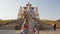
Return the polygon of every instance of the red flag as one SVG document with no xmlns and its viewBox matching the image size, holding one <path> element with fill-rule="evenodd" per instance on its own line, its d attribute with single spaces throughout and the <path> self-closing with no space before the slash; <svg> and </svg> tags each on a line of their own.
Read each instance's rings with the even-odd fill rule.
<svg viewBox="0 0 60 34">
<path fill-rule="evenodd" d="M 35 27 L 34 32 L 36 32 L 36 28 Z"/>
<path fill-rule="evenodd" d="M 25 22 L 24 27 L 25 28 L 27 28 L 27 24 Z"/>
</svg>

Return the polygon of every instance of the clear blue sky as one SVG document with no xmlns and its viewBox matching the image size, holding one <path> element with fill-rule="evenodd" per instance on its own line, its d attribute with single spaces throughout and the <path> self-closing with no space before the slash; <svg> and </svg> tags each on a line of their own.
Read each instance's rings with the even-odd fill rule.
<svg viewBox="0 0 60 34">
<path fill-rule="evenodd" d="M 60 0 L 29 0 L 32 5 L 33 6 L 37 6 L 38 8 L 40 19 L 44 19 L 53 20 L 60 19 Z M 28 0 L 0 0 L 0 19 L 17 19 L 18 11 L 20 6 L 25 6 L 25 4 L 26 4 Z"/>
</svg>

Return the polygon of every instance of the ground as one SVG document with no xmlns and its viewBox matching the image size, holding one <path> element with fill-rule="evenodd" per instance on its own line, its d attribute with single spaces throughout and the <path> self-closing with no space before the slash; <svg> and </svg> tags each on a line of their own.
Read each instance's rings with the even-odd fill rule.
<svg viewBox="0 0 60 34">
<path fill-rule="evenodd" d="M 20 34 L 20 30 L 14 30 L 15 24 L 7 24 L 9 25 L 0 26 L 0 34 Z M 39 34 L 60 34 L 60 29 L 55 30 L 57 31 L 51 30 L 43 30 L 39 31 Z"/>
<path fill-rule="evenodd" d="M 20 34 L 20 30 L 0 30 L 0 34 Z M 40 31 L 39 34 L 60 34 L 60 29 L 55 30 L 57 31 Z"/>
</svg>

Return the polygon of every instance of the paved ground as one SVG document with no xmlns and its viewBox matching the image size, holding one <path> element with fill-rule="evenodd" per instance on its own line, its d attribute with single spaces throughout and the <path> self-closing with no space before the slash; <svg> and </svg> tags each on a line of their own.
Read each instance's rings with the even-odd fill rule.
<svg viewBox="0 0 60 34">
<path fill-rule="evenodd" d="M 8 25 L 0 26 L 0 34 L 20 34 L 20 31 L 19 30 L 14 30 L 15 27 L 15 24 L 8 24 Z M 50 30 L 47 30 L 45 29 L 45 30 L 43 30 L 39 32 L 40 34 L 60 34 L 60 29 L 57 29 L 57 31 L 51 30 L 52 27 L 49 25 L 45 27 L 46 29 L 48 26 L 50 27 Z M 44 24 L 43 24 L 44 25 Z M 46 24 L 45 24 L 46 25 Z M 48 29 L 49 29 L 49 28 Z"/>
<path fill-rule="evenodd" d="M 20 31 L 10 30 L 0 30 L 0 34 L 19 34 Z"/>
<path fill-rule="evenodd" d="M 58 31 L 41 31 L 38 33 L 43 34 L 60 34 L 60 29 L 56 30 Z"/>
<path fill-rule="evenodd" d="M 0 30 L 0 34 L 20 34 L 20 31 L 18 30 Z M 58 31 L 41 31 L 38 33 L 43 34 L 60 34 L 60 29 L 56 30 Z"/>
</svg>

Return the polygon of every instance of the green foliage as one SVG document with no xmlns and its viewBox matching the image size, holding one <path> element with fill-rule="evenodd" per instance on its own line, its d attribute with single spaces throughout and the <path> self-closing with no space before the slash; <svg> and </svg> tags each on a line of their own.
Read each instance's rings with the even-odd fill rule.
<svg viewBox="0 0 60 34">
<path fill-rule="evenodd" d="M 15 22 L 16 24 L 17 20 L 0 20 L 0 27 L 2 25 L 11 24 L 9 23 L 14 23 Z"/>
<path fill-rule="evenodd" d="M 38 21 L 40 23 L 44 23 L 53 25 L 52 24 L 52 23 L 56 23 L 58 28 L 60 28 L 60 20 L 52 21 L 54 20 L 45 20 L 33 19 L 37 22 Z M 0 20 L 0 26 L 12 23 L 17 23 L 17 20 Z M 19 23 L 19 26 L 22 26 L 23 22 L 23 21 Z M 38 24 L 34 22 L 35 27 L 36 25 Z M 20 19 L 20 21 L 21 21 L 21 20 Z"/>
<path fill-rule="evenodd" d="M 60 20 L 57 20 L 57 22 L 60 22 Z"/>
<path fill-rule="evenodd" d="M 40 20 L 40 22 L 52 25 L 54 23 L 56 23 L 58 29 L 59 27 L 60 29 L 60 20 L 52 21 L 54 20 Z"/>
</svg>

